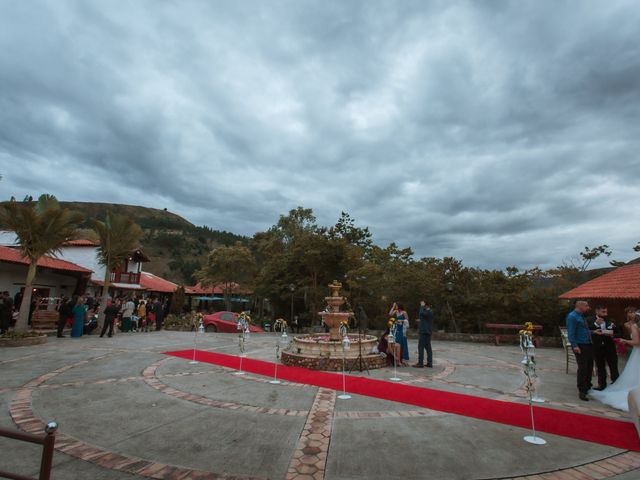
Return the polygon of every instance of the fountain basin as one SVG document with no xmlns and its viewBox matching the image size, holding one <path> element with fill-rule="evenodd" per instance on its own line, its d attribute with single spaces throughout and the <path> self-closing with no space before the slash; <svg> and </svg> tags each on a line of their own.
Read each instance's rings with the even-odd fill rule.
<svg viewBox="0 0 640 480">
<path fill-rule="evenodd" d="M 353 362 L 358 360 L 358 356 L 362 353 L 363 365 L 370 369 L 379 368 L 386 366 L 386 357 L 376 353 L 371 353 L 378 340 L 375 336 L 352 334 L 348 335 L 350 342 L 350 349 L 343 351 L 342 341 L 330 340 L 330 336 L 326 334 L 313 334 L 294 337 L 290 348 L 282 352 L 281 363 L 291 366 L 297 366 L 317 370 L 337 371 L 342 370 L 344 356 L 346 369 L 351 369 Z"/>
</svg>

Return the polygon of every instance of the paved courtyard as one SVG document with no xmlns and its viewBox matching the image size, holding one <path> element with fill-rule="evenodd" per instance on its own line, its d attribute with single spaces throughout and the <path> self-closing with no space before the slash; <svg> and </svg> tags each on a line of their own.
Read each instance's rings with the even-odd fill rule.
<svg viewBox="0 0 640 480">
<path fill-rule="evenodd" d="M 50 338 L 45 346 L 0 349 L 0 422 L 1 426 L 39 432 L 43 421 L 56 420 L 60 425 L 54 461 L 54 479 L 120 479 L 155 478 L 178 479 L 362 479 L 433 479 L 546 478 L 569 479 L 611 478 L 628 480 L 640 478 L 640 454 L 544 433 L 548 445 L 536 446 L 523 442 L 524 429 L 362 396 L 340 401 L 334 391 L 301 384 L 270 385 L 267 378 L 249 374 L 239 376 L 229 369 L 205 363 L 190 365 L 186 360 L 165 356 L 162 352 L 193 347 L 193 334 L 180 332 L 128 333 L 101 339 L 94 335 L 77 339 Z M 520 364 L 521 354 L 517 347 L 445 342 L 435 342 L 435 369 L 402 368 L 397 371 L 403 383 L 519 403 L 526 403 Z M 574 370 L 565 375 L 564 351 L 558 349 L 538 349 L 540 393 L 550 407 L 625 420 L 626 415 L 594 402 L 577 404 Z M 0 437 L 0 468 L 28 475 L 37 475 L 40 448 Z M 237 335 L 205 334 L 198 336 L 198 349 L 237 354 Z M 253 335 L 246 348 L 251 358 L 274 361 L 276 335 Z M 391 369 L 371 371 L 371 378 L 389 379 Z M 415 341 L 409 344 L 415 361 Z"/>
</svg>

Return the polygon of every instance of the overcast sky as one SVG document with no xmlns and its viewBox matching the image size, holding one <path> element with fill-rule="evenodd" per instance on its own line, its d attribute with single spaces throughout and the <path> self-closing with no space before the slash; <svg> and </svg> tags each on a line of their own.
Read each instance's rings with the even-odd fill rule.
<svg viewBox="0 0 640 480">
<path fill-rule="evenodd" d="M 418 256 L 456 256 L 472 267 L 555 266 L 587 245 L 610 244 L 616 259 L 633 259 L 632 247 L 640 240 L 640 9 L 636 1 L 489 1 L 485 2 L 421 1 L 127 1 L 6 1 L 0 1 L 0 174 L 1 198 L 49 192 L 64 200 L 113 202 L 167 208 L 198 224 L 249 235 L 275 224 L 279 215 L 299 205 L 314 209 L 320 223 L 333 224 L 343 210 L 371 229 L 377 243 L 411 246 Z"/>
</svg>

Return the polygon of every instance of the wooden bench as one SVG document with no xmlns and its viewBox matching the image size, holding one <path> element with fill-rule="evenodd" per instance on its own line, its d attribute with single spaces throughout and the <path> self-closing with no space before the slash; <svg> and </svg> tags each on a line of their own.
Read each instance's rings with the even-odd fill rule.
<svg viewBox="0 0 640 480">
<path fill-rule="evenodd" d="M 503 324 L 485 323 L 485 328 L 495 331 L 495 345 L 500 345 L 500 340 L 506 337 L 514 340 L 519 338 L 519 331 L 527 328 L 521 324 Z M 543 327 L 540 325 L 534 325 L 534 332 L 542 330 Z M 538 341 L 534 334 L 533 338 L 533 342 L 536 347 L 538 346 Z M 506 330 L 511 331 L 515 331 L 515 333 L 502 333 Z"/>
</svg>

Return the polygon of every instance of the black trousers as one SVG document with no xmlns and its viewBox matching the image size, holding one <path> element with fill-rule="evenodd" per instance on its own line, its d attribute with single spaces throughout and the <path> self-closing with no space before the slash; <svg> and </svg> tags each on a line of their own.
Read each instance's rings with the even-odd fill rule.
<svg viewBox="0 0 640 480">
<path fill-rule="evenodd" d="M 577 386 L 580 393 L 586 394 L 592 386 L 592 377 L 594 361 L 593 350 L 593 344 L 577 344 L 581 351 L 581 353 L 575 353 L 578 368 L 577 375 Z"/>
<path fill-rule="evenodd" d="M 6 314 L 5 315 L 3 311 L 3 315 L 0 316 L 0 334 L 7 332 L 10 326 L 11 320 L 11 316 Z"/>
<path fill-rule="evenodd" d="M 60 318 L 59 316 L 57 327 L 57 336 L 60 337 L 62 336 L 64 328 L 67 322 L 67 318 Z"/>
<path fill-rule="evenodd" d="M 433 359 L 431 340 L 431 334 L 427 333 L 419 333 L 418 352 L 418 364 L 424 364 L 424 351 L 426 348 L 427 354 L 427 365 L 432 365 Z"/>
<path fill-rule="evenodd" d="M 615 346 L 605 345 L 594 349 L 594 360 L 596 365 L 598 377 L 598 387 L 606 387 L 607 371 L 605 366 L 608 366 L 612 384 L 619 377 L 618 364 L 618 358 Z"/>
<path fill-rule="evenodd" d="M 103 323 L 103 327 L 101 332 L 100 337 L 103 337 L 108 327 L 108 335 L 110 338 L 113 334 L 114 322 L 114 317 L 109 318 L 105 316 L 104 322 Z"/>
</svg>

